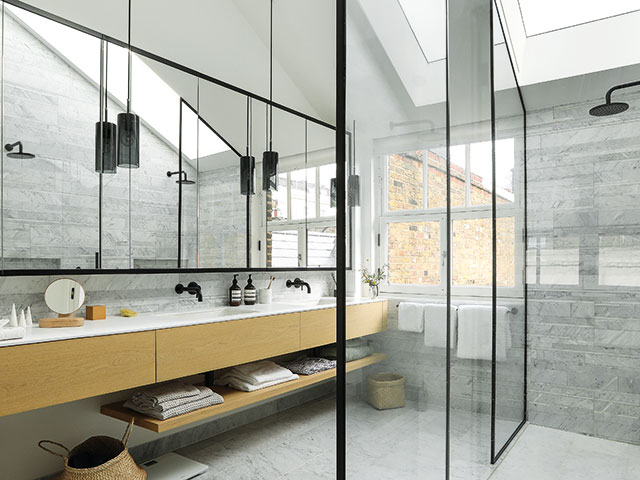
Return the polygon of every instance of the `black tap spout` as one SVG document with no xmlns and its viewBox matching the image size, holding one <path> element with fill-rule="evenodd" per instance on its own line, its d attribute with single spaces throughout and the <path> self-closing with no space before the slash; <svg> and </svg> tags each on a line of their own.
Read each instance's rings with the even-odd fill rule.
<svg viewBox="0 0 640 480">
<path fill-rule="evenodd" d="M 289 280 L 286 281 L 286 287 L 289 288 L 293 287 L 298 288 L 306 287 L 308 294 L 312 293 L 311 292 L 311 288 L 309 284 L 299 278 L 295 278 L 293 281 Z"/>
<path fill-rule="evenodd" d="M 195 295 L 198 301 L 198 302 L 202 302 L 203 298 L 201 286 L 194 282 L 190 282 L 186 287 L 182 284 L 177 284 L 175 288 L 176 293 L 179 294 L 186 292 L 190 293 L 191 295 Z"/>
</svg>

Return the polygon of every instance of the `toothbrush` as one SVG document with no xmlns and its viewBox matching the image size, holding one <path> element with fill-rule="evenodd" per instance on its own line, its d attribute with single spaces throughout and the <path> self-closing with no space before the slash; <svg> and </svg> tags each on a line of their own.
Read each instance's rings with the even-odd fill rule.
<svg viewBox="0 0 640 480">
<path fill-rule="evenodd" d="M 267 288 L 268 289 L 270 289 L 272 284 L 273 280 L 275 280 L 275 277 L 274 276 L 270 276 L 270 280 L 268 285 Z"/>
</svg>

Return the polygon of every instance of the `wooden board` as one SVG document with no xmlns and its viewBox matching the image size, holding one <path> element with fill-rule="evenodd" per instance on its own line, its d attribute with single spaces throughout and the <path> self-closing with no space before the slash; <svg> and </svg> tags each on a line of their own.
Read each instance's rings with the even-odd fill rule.
<svg viewBox="0 0 640 480">
<path fill-rule="evenodd" d="M 0 348 L 0 363 L 2 370 L 0 377 L 0 416 L 12 414 L 149 384 L 155 382 L 155 331 L 68 340 Z"/>
<path fill-rule="evenodd" d="M 300 326 L 300 345 L 301 349 L 307 349 L 336 342 L 336 308 L 326 309 L 307 311 L 301 313 Z"/>
<path fill-rule="evenodd" d="M 382 332 L 385 328 L 386 323 L 383 319 L 383 304 L 387 302 L 374 302 L 364 304 L 347 306 L 347 318 L 346 333 L 347 339 L 350 339 Z"/>
<path fill-rule="evenodd" d="M 64 317 L 58 318 L 52 317 L 54 318 L 42 318 L 38 320 L 38 328 L 53 328 L 76 327 L 80 327 L 84 325 L 84 318 L 78 317 Z"/>
<path fill-rule="evenodd" d="M 157 330 L 157 382 L 178 378 L 271 357 L 300 350 L 300 313 L 286 314 L 199 325 Z"/>
<path fill-rule="evenodd" d="M 214 390 L 223 396 L 225 400 L 223 404 L 207 407 L 182 415 L 165 420 L 159 420 L 132 411 L 122 406 L 123 402 L 118 402 L 102 406 L 100 411 L 104 415 L 128 422 L 133 418 L 136 425 L 159 433 L 186 425 L 246 406 L 327 380 L 335 378 L 335 369 L 308 376 L 301 375 L 299 379 L 253 392 L 242 392 L 225 387 L 215 387 Z M 346 367 L 348 372 L 363 368 L 382 361 L 386 359 L 386 355 L 381 353 L 374 353 L 368 357 L 348 363 Z"/>
</svg>

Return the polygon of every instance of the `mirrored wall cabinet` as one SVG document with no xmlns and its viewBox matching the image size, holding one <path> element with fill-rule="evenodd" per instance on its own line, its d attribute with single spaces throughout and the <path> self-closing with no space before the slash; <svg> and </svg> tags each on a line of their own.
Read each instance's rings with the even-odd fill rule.
<svg viewBox="0 0 640 480">
<path fill-rule="evenodd" d="M 336 262 L 336 218 L 334 182 L 336 173 L 335 128 L 330 123 L 277 102 L 271 95 L 277 78 L 263 70 L 270 94 L 257 93 L 197 72 L 136 46 L 136 15 L 122 9 L 123 38 L 116 38 L 49 15 L 19 2 L 4 2 L 3 103 L 2 132 L 5 144 L 2 159 L 2 271 L 4 275 L 70 271 L 91 273 L 137 271 L 276 269 L 332 269 Z M 353 172 L 349 150 L 347 172 Z M 277 46 L 268 50 L 277 55 Z"/>
</svg>

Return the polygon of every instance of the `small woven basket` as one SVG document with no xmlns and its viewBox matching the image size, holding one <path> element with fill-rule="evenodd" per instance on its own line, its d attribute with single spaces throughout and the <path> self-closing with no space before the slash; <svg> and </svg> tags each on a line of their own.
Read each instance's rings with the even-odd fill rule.
<svg viewBox="0 0 640 480">
<path fill-rule="evenodd" d="M 60 457 L 64 459 L 65 467 L 63 472 L 58 476 L 56 480 L 146 480 L 146 472 L 136 464 L 126 448 L 133 425 L 133 420 L 128 426 L 122 440 L 106 436 L 97 436 L 91 437 L 70 450 L 62 444 L 47 440 L 40 441 L 38 445 L 47 452 Z M 44 446 L 46 443 L 62 448 L 67 454 L 58 453 Z"/>
<path fill-rule="evenodd" d="M 405 378 L 401 375 L 388 372 L 381 372 L 367 376 L 367 402 L 379 410 L 405 407 Z"/>
</svg>

